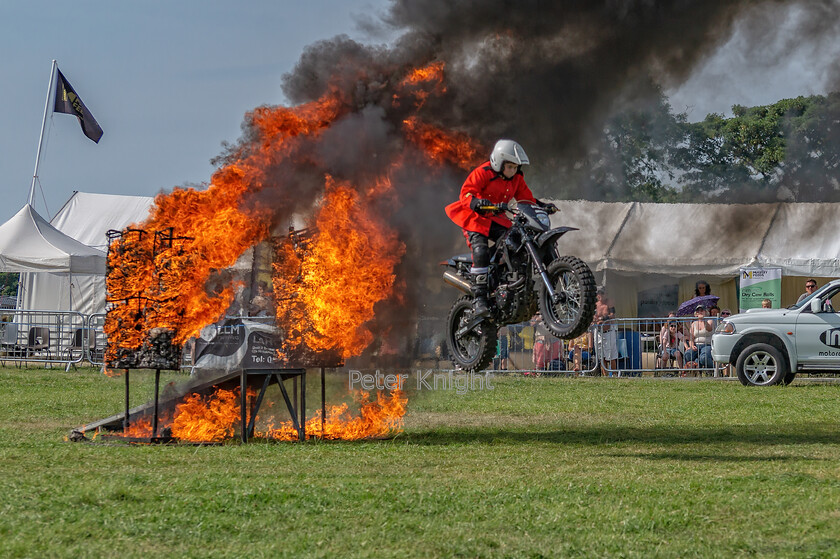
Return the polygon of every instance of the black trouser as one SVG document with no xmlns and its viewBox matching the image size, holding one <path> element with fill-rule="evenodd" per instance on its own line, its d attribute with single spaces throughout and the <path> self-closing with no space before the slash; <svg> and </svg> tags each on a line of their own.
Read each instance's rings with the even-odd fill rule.
<svg viewBox="0 0 840 559">
<path fill-rule="evenodd" d="M 497 241 L 507 230 L 507 228 L 493 221 L 489 231 L 489 236 L 485 236 L 480 233 L 469 231 L 467 232 L 468 238 L 472 253 L 473 268 L 474 272 L 480 270 L 485 272 L 490 262 L 490 255 L 489 240 Z"/>
</svg>

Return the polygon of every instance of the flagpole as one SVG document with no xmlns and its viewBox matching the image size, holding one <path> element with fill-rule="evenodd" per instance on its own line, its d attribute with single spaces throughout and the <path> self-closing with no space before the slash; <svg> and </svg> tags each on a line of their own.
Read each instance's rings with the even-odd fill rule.
<svg viewBox="0 0 840 559">
<path fill-rule="evenodd" d="M 35 186 L 38 175 L 38 170 L 46 123 L 49 107 L 49 101 L 52 94 L 55 72 L 57 64 L 55 59 L 53 59 L 51 69 L 47 95 L 45 105 L 44 112 L 36 157 L 36 162 L 29 194 L 28 204 L 33 206 L 34 200 Z"/>
</svg>

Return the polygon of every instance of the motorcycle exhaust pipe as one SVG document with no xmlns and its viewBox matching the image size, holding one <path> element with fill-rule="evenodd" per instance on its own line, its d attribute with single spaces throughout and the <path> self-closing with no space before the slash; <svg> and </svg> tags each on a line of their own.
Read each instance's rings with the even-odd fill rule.
<svg viewBox="0 0 840 559">
<path fill-rule="evenodd" d="M 470 283 L 458 275 L 447 269 L 443 274 L 443 278 L 445 282 L 452 286 L 457 288 L 468 294 L 472 293 L 471 292 L 471 287 Z"/>
</svg>

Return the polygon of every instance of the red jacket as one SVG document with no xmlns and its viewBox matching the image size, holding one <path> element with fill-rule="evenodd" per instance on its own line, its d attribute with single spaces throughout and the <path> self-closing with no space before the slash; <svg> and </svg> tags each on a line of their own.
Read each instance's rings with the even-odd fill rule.
<svg viewBox="0 0 840 559">
<path fill-rule="evenodd" d="M 461 188 L 459 200 L 445 207 L 446 215 L 455 223 L 465 230 L 479 233 L 488 236 L 491 223 L 495 222 L 507 228 L 511 226 L 511 221 L 503 214 L 483 216 L 470 209 L 470 201 L 473 197 L 488 200 L 494 203 L 506 203 L 513 199 L 530 201 L 535 202 L 535 198 L 527 185 L 521 172 L 517 173 L 511 180 L 505 180 L 503 176 L 494 172 L 488 161 L 472 171 Z"/>
</svg>

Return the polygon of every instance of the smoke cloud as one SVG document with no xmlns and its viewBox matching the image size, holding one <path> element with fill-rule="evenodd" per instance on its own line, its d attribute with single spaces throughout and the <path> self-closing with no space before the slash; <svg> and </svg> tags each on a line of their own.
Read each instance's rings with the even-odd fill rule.
<svg viewBox="0 0 840 559">
<path fill-rule="evenodd" d="M 397 273 L 404 286 L 396 300 L 383 302 L 377 312 L 382 334 L 387 329 L 402 340 L 416 327 L 417 314 L 441 317 L 453 293 L 440 293 L 436 263 L 464 245 L 458 229 L 444 216 L 443 207 L 455 199 L 468 170 L 454 165 L 429 166 L 428 155 L 405 139 L 402 122 L 411 115 L 439 128 L 469 135 L 483 148 L 473 165 L 480 164 L 497 138 L 512 137 L 524 145 L 532 163 L 525 176 L 537 196 L 610 199 L 607 185 L 596 192 L 558 183 L 558 169 L 574 168 L 630 86 L 652 82 L 672 86 L 682 83 L 715 48 L 730 38 L 736 23 L 746 14 L 763 14 L 759 24 L 742 26 L 746 41 L 768 31 L 772 19 L 791 7 L 800 9 L 798 28 L 816 36 L 831 32 L 840 12 L 837 2 L 764 0 L 518 1 L 395 0 L 372 28 L 401 34 L 391 45 L 366 45 L 341 36 L 307 46 L 294 69 L 283 78 L 283 92 L 294 105 L 308 103 L 336 94 L 349 111 L 320 134 L 299 142 L 295 149 L 304 156 L 268 163 L 266 184 L 253 199 L 278 209 L 274 225 L 286 225 L 293 214 L 312 206 L 322 192 L 325 173 L 363 188 L 376 177 L 389 172 L 396 195 L 381 201 L 381 209 L 408 248 Z M 403 80 L 410 71 L 435 62 L 444 63 L 445 83 L 421 102 L 409 102 Z M 248 120 L 242 138 L 220 161 L 230 160 L 245 153 L 254 137 Z"/>
</svg>

